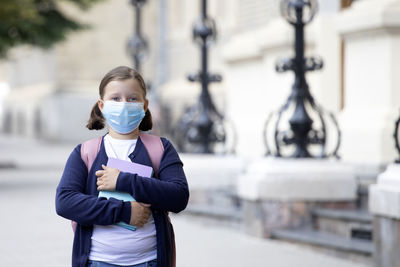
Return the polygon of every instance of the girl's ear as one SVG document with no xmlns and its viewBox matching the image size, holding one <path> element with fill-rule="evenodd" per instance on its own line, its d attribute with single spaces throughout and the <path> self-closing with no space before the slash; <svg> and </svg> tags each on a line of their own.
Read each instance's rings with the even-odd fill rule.
<svg viewBox="0 0 400 267">
<path fill-rule="evenodd" d="M 97 102 L 98 106 L 100 110 L 101 112 L 104 106 L 104 103 L 100 98 Z"/>
<path fill-rule="evenodd" d="M 146 112 L 147 111 L 149 102 L 148 99 L 145 99 L 144 106 L 144 111 Z"/>
</svg>

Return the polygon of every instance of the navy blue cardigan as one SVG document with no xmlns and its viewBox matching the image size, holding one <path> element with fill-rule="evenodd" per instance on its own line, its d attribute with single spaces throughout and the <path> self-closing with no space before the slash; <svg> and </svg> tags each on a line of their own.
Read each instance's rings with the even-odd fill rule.
<svg viewBox="0 0 400 267">
<path fill-rule="evenodd" d="M 67 162 L 56 193 L 56 211 L 58 215 L 78 223 L 73 242 L 72 267 L 82 267 L 86 266 L 91 246 L 91 238 L 94 225 L 110 225 L 121 221 L 129 223 L 131 215 L 131 203 L 115 199 L 98 198 L 95 171 L 102 169 L 101 165 L 107 163 L 108 158 L 104 149 L 104 136 L 99 152 L 89 173 L 80 153 L 81 145 L 77 146 L 72 152 Z M 129 193 L 139 202 L 151 204 L 151 208 L 155 223 L 157 244 L 157 267 L 169 267 L 171 259 L 171 246 L 170 225 L 167 215 L 167 211 L 179 212 L 185 209 L 189 198 L 189 191 L 182 163 L 176 151 L 170 142 L 164 138 L 161 138 L 165 150 L 160 163 L 158 179 L 151 179 L 128 173 L 120 172 L 117 181 L 116 190 Z M 134 152 L 128 156 L 134 162 L 152 167 L 150 158 L 139 136 Z"/>
</svg>

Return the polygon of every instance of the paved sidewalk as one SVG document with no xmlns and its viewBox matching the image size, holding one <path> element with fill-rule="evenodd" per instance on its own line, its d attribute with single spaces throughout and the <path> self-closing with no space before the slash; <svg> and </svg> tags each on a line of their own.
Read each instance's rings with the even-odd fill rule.
<svg viewBox="0 0 400 267">
<path fill-rule="evenodd" d="M 20 168 L 44 170 L 53 169 L 57 167 L 63 168 L 69 155 L 77 144 L 55 144 L 47 142 L 34 140 L 34 139 L 21 138 L 0 134 L 0 167 L 5 164 L 13 164 Z"/>
<path fill-rule="evenodd" d="M 27 140 L 9 139 L 0 136 L 0 163 L 11 160 L 19 167 L 15 169 L 0 168 L 0 266 L 10 266 L 17 267 L 28 266 L 55 267 L 70 266 L 70 259 L 73 235 L 69 221 L 57 216 L 55 212 L 54 201 L 55 189 L 59 181 L 66 159 L 75 145 L 50 145 Z M 175 227 L 177 243 L 177 267 L 222 267 L 227 266 L 231 267 L 256 266 L 280 267 L 366 267 L 363 265 L 336 258 L 298 246 L 277 241 L 254 238 L 232 229 L 219 226 L 206 224 L 201 220 L 183 214 L 173 215 L 172 219 Z"/>
<path fill-rule="evenodd" d="M 232 229 L 215 226 L 209 226 L 195 221 L 189 217 L 179 215 L 172 218 L 174 224 L 177 242 L 177 267 L 184 267 L 188 266 L 199 267 L 245 267 L 249 266 L 266 267 L 367 267 L 365 265 L 337 258 L 299 246 L 279 241 L 255 238 L 236 231 Z"/>
</svg>

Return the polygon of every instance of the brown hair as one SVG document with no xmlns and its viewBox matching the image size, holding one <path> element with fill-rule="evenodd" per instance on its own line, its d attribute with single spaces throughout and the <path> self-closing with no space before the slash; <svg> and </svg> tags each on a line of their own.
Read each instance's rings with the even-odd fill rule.
<svg viewBox="0 0 400 267">
<path fill-rule="evenodd" d="M 99 94 L 101 99 L 103 99 L 104 95 L 105 88 L 109 82 L 116 80 L 121 81 L 123 80 L 134 79 L 138 82 L 143 92 L 144 98 L 146 98 L 147 89 L 144 81 L 140 73 L 133 69 L 125 66 L 120 66 L 113 69 L 106 74 L 101 81 L 99 87 Z M 89 120 L 86 126 L 89 130 L 99 130 L 104 128 L 105 124 L 105 120 L 99 107 L 97 102 L 93 107 L 90 116 Z M 152 117 L 148 108 L 145 114 L 145 116 L 139 126 L 139 130 L 143 131 L 147 131 L 152 129 Z"/>
</svg>

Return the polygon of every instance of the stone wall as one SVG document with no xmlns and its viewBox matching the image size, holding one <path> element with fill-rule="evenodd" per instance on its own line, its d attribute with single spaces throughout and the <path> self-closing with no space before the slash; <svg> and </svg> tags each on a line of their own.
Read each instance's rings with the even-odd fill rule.
<svg viewBox="0 0 400 267">
<path fill-rule="evenodd" d="M 377 184 L 370 186 L 369 191 L 369 209 L 374 216 L 373 225 L 374 247 L 375 248 L 374 255 L 375 267 L 400 267 L 400 183 L 400 164 L 390 164 L 385 172 L 381 173 L 378 178 Z"/>
<path fill-rule="evenodd" d="M 269 238 L 273 230 L 282 229 L 310 229 L 313 223 L 311 214 L 313 210 L 318 208 L 341 209 L 354 209 L 355 205 L 354 201 L 315 201 L 293 200 L 267 200 L 263 199 L 253 200 L 248 200 L 244 199 L 242 203 L 243 215 L 243 225 L 245 230 L 248 234 L 260 237 Z"/>
</svg>

